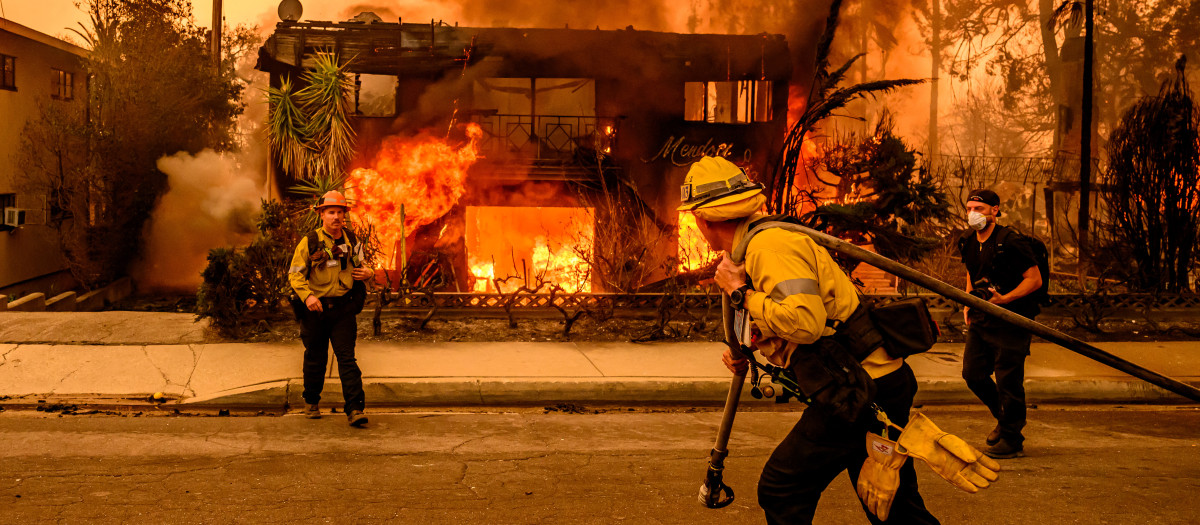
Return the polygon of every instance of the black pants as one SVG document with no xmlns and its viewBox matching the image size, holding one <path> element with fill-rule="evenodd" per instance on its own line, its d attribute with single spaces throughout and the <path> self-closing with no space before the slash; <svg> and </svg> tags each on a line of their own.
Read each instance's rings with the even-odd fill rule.
<svg viewBox="0 0 1200 525">
<path fill-rule="evenodd" d="M 805 409 L 798 423 L 774 451 L 765 466 L 758 485 L 758 497 L 769 524 L 792 524 L 811 523 L 821 494 L 833 479 L 844 470 L 848 472 L 852 491 L 867 455 L 865 437 L 866 432 L 879 430 L 881 426 L 870 407 L 865 408 L 854 424 L 836 418 L 819 405 Z M 908 365 L 904 364 L 900 369 L 875 380 L 877 388 L 876 402 L 895 424 L 902 426 L 907 424 L 912 403 L 917 387 L 916 379 Z M 889 515 L 890 523 L 920 523 L 935 524 L 939 521 L 928 512 L 918 491 L 915 469 L 911 457 L 900 469 L 900 484 Z M 876 516 L 866 512 L 871 523 L 881 523 Z M 889 438 L 898 439 L 898 431 L 891 430 Z"/>
<path fill-rule="evenodd" d="M 1021 431 L 1026 424 L 1026 405 L 1024 385 L 1024 363 L 1030 352 L 1031 334 L 1008 324 L 982 325 L 972 321 L 967 333 L 962 375 L 968 387 L 987 407 L 999 423 L 1002 439 L 1014 445 L 1021 445 L 1025 439 Z M 991 377 L 994 372 L 995 380 Z"/>
<path fill-rule="evenodd" d="M 357 333 L 356 315 L 348 312 L 344 301 L 335 299 L 322 299 L 324 312 L 306 311 L 302 320 L 300 336 L 304 346 L 303 375 L 304 390 L 302 395 L 306 403 L 317 404 L 320 400 L 324 384 L 328 348 L 331 343 L 337 363 L 344 399 L 344 410 L 364 410 L 365 402 L 361 372 L 357 364 L 354 351 Z"/>
</svg>

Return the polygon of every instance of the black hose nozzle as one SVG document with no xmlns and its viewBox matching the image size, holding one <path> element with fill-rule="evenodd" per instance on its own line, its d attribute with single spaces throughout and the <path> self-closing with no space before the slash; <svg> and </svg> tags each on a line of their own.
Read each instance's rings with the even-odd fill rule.
<svg viewBox="0 0 1200 525">
<path fill-rule="evenodd" d="M 732 503 L 735 497 L 732 488 L 722 482 L 723 468 L 716 468 L 710 465 L 704 482 L 700 488 L 698 500 L 708 508 L 717 509 L 725 507 Z"/>
</svg>

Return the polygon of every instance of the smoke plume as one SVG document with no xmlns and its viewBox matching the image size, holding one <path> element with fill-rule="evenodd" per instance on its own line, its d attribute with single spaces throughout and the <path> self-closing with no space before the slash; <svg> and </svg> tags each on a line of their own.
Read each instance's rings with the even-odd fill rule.
<svg viewBox="0 0 1200 525">
<path fill-rule="evenodd" d="M 219 153 L 206 149 L 194 156 L 184 152 L 161 158 L 157 162 L 158 169 L 167 175 L 170 189 L 160 199 L 146 233 L 145 253 L 133 274 L 143 290 L 196 290 L 209 250 L 216 247 L 246 244 L 253 234 L 263 192 L 261 170 L 241 156 L 228 153 Z"/>
</svg>

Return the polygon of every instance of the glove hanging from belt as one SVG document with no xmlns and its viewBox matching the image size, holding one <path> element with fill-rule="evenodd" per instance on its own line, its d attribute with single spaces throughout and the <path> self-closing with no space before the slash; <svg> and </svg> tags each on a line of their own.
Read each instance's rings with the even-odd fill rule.
<svg viewBox="0 0 1200 525">
<path fill-rule="evenodd" d="M 906 455 L 900 453 L 897 443 L 875 434 L 868 432 L 866 438 L 868 456 L 863 465 L 857 481 L 856 490 L 861 500 L 868 510 L 882 521 L 886 521 L 900 482 L 899 471 L 907 459 Z"/>
<path fill-rule="evenodd" d="M 975 493 L 998 479 L 999 463 L 985 455 L 958 437 L 943 431 L 921 413 L 915 413 L 897 440 L 898 451 L 903 454 L 921 459 L 942 477 L 960 489 L 969 493 Z"/>
</svg>

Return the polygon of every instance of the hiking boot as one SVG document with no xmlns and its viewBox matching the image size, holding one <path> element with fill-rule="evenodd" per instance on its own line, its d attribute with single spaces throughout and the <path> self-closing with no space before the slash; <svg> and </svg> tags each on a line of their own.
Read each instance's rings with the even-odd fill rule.
<svg viewBox="0 0 1200 525">
<path fill-rule="evenodd" d="M 1023 445 L 1019 444 L 1015 445 L 1004 439 L 1000 439 L 995 445 L 990 446 L 983 450 L 983 454 L 995 459 L 1010 459 L 1025 456 L 1023 449 Z"/>
<path fill-rule="evenodd" d="M 318 419 L 322 417 L 319 408 L 317 404 L 306 404 L 303 413 L 307 419 Z"/>
<path fill-rule="evenodd" d="M 992 432 L 988 434 L 985 441 L 988 446 L 993 446 L 997 444 L 1000 440 L 1001 436 L 1001 429 L 999 423 Z"/>
<path fill-rule="evenodd" d="M 368 419 L 361 410 L 351 410 L 347 412 L 348 424 L 353 427 L 360 428 L 368 423 Z"/>
</svg>

